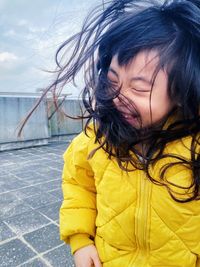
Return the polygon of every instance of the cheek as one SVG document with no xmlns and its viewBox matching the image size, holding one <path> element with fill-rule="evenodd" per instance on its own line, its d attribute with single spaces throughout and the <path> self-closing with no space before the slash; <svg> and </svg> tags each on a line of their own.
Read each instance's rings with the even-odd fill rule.
<svg viewBox="0 0 200 267">
<path fill-rule="evenodd" d="M 152 114 L 153 120 L 159 120 L 163 118 L 168 115 L 168 113 L 172 110 L 173 106 L 172 102 L 167 95 L 166 97 L 158 99 L 152 103 Z"/>
</svg>

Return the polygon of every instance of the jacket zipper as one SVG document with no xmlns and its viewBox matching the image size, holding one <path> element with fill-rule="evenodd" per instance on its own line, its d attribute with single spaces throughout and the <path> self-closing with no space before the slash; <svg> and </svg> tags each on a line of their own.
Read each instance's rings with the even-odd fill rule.
<svg viewBox="0 0 200 267">
<path fill-rule="evenodd" d="M 145 176 L 143 170 L 142 172 L 139 178 L 140 178 L 138 182 L 138 200 L 136 216 L 136 222 L 135 220 L 136 226 L 135 233 L 136 237 L 136 241 L 138 246 L 138 251 L 137 256 L 134 261 L 134 266 L 141 267 L 145 266 L 146 263 L 148 258 L 149 250 L 149 229 L 150 225 L 149 221 L 150 217 L 150 210 L 151 188 L 151 183 Z"/>
</svg>

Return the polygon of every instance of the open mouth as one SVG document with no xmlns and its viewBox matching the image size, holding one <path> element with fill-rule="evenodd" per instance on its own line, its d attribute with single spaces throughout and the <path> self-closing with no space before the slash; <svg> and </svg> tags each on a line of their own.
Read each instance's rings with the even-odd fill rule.
<svg viewBox="0 0 200 267">
<path fill-rule="evenodd" d="M 135 111 L 134 113 L 134 110 L 129 110 L 129 108 L 119 107 L 119 106 L 117 107 L 119 111 L 127 122 L 133 125 L 134 123 L 134 126 L 137 122 L 137 125 L 140 121 L 140 117 L 138 113 Z"/>
<path fill-rule="evenodd" d="M 129 115 L 125 114 L 124 117 L 127 119 L 132 119 L 130 118 L 135 119 L 139 118 L 138 117 L 137 115 L 131 115 L 127 114 Z"/>
<path fill-rule="evenodd" d="M 138 124 L 139 122 L 139 116 L 135 114 L 123 114 L 123 116 L 127 122 L 131 124 L 132 125 Z"/>
<path fill-rule="evenodd" d="M 123 115 L 125 119 L 139 119 L 139 118 L 138 114 L 134 113 L 136 114 L 130 113 L 132 114 L 128 113 L 124 113 L 122 112 Z"/>
</svg>

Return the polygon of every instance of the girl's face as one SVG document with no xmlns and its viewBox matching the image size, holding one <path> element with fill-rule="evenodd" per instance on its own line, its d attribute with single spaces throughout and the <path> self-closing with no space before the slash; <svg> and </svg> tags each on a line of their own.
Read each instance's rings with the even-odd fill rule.
<svg viewBox="0 0 200 267">
<path fill-rule="evenodd" d="M 159 124 L 172 109 L 174 105 L 168 95 L 168 78 L 166 73 L 163 69 L 159 71 L 156 77 L 152 89 L 152 84 L 151 80 L 158 62 L 157 52 L 153 51 L 142 51 L 136 55 L 136 57 L 126 66 L 119 66 L 117 56 L 114 56 L 111 62 L 108 72 L 108 78 L 114 87 L 121 88 L 119 96 L 113 100 L 116 107 L 122 114 L 127 122 L 136 128 L 147 127 L 155 124 Z M 139 112 L 140 118 L 137 116 Z"/>
</svg>

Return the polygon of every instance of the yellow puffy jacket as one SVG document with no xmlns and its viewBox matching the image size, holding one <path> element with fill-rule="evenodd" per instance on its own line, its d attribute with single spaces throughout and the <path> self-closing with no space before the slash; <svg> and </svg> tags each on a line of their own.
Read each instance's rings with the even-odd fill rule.
<svg viewBox="0 0 200 267">
<path fill-rule="evenodd" d="M 80 248 L 93 243 L 96 245 L 103 267 L 196 267 L 200 267 L 200 201 L 194 201 L 186 203 L 178 203 L 171 198 L 165 186 L 156 185 L 147 179 L 144 171 L 138 170 L 127 173 L 121 170 L 115 160 L 110 160 L 103 149 L 98 150 L 91 159 L 87 160 L 89 153 L 97 146 L 94 142 L 94 133 L 90 133 L 89 138 L 82 132 L 72 142 L 64 154 L 63 183 L 62 182 L 64 198 L 60 211 L 60 229 L 61 239 L 70 244 L 73 253 Z M 178 165 L 167 172 L 167 181 L 184 186 L 188 185 L 191 178 L 191 172 L 183 166 Z M 175 141 L 167 145 L 164 151 L 190 157 L 189 149 L 191 138 L 187 137 L 179 141 Z M 153 177 L 159 178 L 159 171 L 162 166 L 169 162 L 169 157 L 159 161 L 152 167 Z"/>
</svg>

